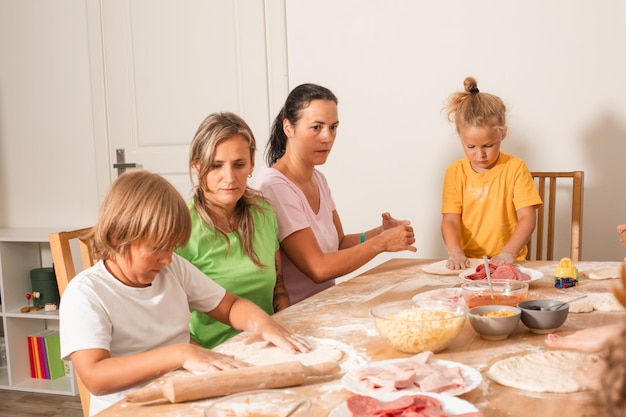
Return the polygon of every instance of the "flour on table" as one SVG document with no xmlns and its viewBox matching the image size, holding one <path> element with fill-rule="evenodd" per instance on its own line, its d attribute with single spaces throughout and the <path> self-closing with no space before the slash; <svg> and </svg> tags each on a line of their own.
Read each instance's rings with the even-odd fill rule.
<svg viewBox="0 0 626 417">
<path fill-rule="evenodd" d="M 575 374 L 578 368 L 584 368 L 586 362 L 592 355 L 574 351 L 560 351 L 550 350 L 506 358 L 493 364 L 487 374 L 489 378 L 502 385 L 518 389 L 535 392 L 570 393 L 585 390 L 585 386 L 578 381 Z"/>
<path fill-rule="evenodd" d="M 235 357 L 235 359 L 247 362 L 253 365 L 268 365 L 296 361 L 300 361 L 303 365 L 310 366 L 326 362 L 338 362 L 342 359 L 343 355 L 342 351 L 338 348 L 321 343 L 319 339 L 308 337 L 307 339 L 313 349 L 309 352 L 305 353 L 292 353 L 287 350 L 265 341 L 257 342 L 250 344 L 245 344 L 241 341 L 219 345 L 214 350 L 220 353 L 231 355 Z"/>
<path fill-rule="evenodd" d="M 443 260 L 424 266 L 422 270 L 427 274 L 440 275 L 453 275 L 458 276 L 464 270 L 452 270 L 446 267 L 447 260 Z M 475 269 L 477 266 L 483 262 L 481 259 L 470 259 L 470 264 L 469 268 Z"/>
</svg>

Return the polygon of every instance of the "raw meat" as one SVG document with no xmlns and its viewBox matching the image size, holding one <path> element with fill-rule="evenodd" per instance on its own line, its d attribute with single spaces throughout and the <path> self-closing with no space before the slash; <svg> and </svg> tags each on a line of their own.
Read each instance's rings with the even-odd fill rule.
<svg viewBox="0 0 626 417">
<path fill-rule="evenodd" d="M 466 386 L 466 382 L 460 367 L 448 367 L 429 362 L 434 353 L 426 351 L 405 360 L 382 367 L 375 367 L 365 368 L 358 372 L 357 376 L 368 388 L 377 390 L 381 392 L 394 391 L 411 388 L 426 392 L 444 393 L 453 392 Z"/>
<path fill-rule="evenodd" d="M 523 272 L 516 265 L 507 264 L 497 265 L 489 263 L 490 274 L 492 279 L 498 279 L 502 280 L 506 279 L 511 280 L 528 281 L 532 278 L 527 274 Z M 472 280 L 482 280 L 487 279 L 487 276 L 484 264 L 481 264 L 476 267 L 476 272 L 472 274 L 467 275 L 466 278 Z"/>
<path fill-rule="evenodd" d="M 409 395 L 401 397 L 392 401 L 384 402 L 371 397 L 360 395 L 351 396 L 347 401 L 347 407 L 353 417 L 483 417 L 483 414 L 479 412 L 474 412 L 452 415 L 448 414 L 443 411 L 441 403 L 437 399 L 423 395 Z"/>
</svg>

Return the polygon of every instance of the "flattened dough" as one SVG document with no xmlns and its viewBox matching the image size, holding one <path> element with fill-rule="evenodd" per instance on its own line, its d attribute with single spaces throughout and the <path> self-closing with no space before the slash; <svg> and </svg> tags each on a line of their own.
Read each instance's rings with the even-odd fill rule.
<svg viewBox="0 0 626 417">
<path fill-rule="evenodd" d="M 489 378 L 502 385 L 522 390 L 537 392 L 570 393 L 587 389 L 575 377 L 576 369 L 584 367 L 585 361 L 591 355 L 573 351 L 565 351 L 551 350 L 506 358 L 493 364 L 487 374 Z"/>
<path fill-rule="evenodd" d="M 425 273 L 436 275 L 447 275 L 456 276 L 460 274 L 464 270 L 451 270 L 446 267 L 447 260 L 443 260 L 427 265 L 422 268 Z M 474 269 L 483 262 L 481 259 L 470 259 L 470 268 Z"/>
<path fill-rule="evenodd" d="M 307 353 L 293 353 L 264 341 L 254 343 L 247 345 L 240 341 L 218 346 L 213 350 L 226 354 L 235 356 L 236 359 L 244 361 L 254 365 L 267 365 L 295 361 L 300 361 L 303 365 L 310 366 L 326 362 L 339 362 L 343 355 L 342 351 L 334 347 L 321 344 L 314 339 L 308 338 L 313 350 Z"/>
<path fill-rule="evenodd" d="M 583 313 L 590 312 L 594 310 L 606 312 L 619 311 L 624 311 L 624 309 L 611 293 L 588 293 L 586 298 L 570 303 L 569 313 Z M 567 301 L 566 297 L 561 300 Z"/>
<path fill-rule="evenodd" d="M 600 280 L 616 278 L 620 278 L 621 265 L 617 265 L 619 266 L 599 270 L 591 271 L 588 274 L 589 279 L 596 280 Z"/>
</svg>

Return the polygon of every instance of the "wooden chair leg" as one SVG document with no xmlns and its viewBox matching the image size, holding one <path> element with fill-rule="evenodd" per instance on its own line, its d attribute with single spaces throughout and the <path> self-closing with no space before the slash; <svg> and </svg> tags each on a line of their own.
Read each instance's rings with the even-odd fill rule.
<svg viewBox="0 0 626 417">
<path fill-rule="evenodd" d="M 76 382 L 78 387 L 80 399 L 84 417 L 89 417 L 90 392 L 87 389 L 82 382 L 82 380 L 76 374 Z"/>
</svg>

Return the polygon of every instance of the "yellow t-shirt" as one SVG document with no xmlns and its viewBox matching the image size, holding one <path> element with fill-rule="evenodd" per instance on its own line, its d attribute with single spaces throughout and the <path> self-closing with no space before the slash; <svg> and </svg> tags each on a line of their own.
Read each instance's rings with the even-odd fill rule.
<svg viewBox="0 0 626 417">
<path fill-rule="evenodd" d="M 490 258 L 500 253 L 510 239 L 518 221 L 516 211 L 527 206 L 540 206 L 542 202 L 532 177 L 524 162 L 518 158 L 501 152 L 496 165 L 485 173 L 476 173 L 471 167 L 469 160 L 465 158 L 455 161 L 447 168 L 444 180 L 442 206 L 442 214 L 461 214 L 461 245 L 466 256 L 470 258 L 480 258 L 485 255 Z M 525 259 L 527 251 L 525 246 L 517 256 L 517 260 Z"/>
</svg>

